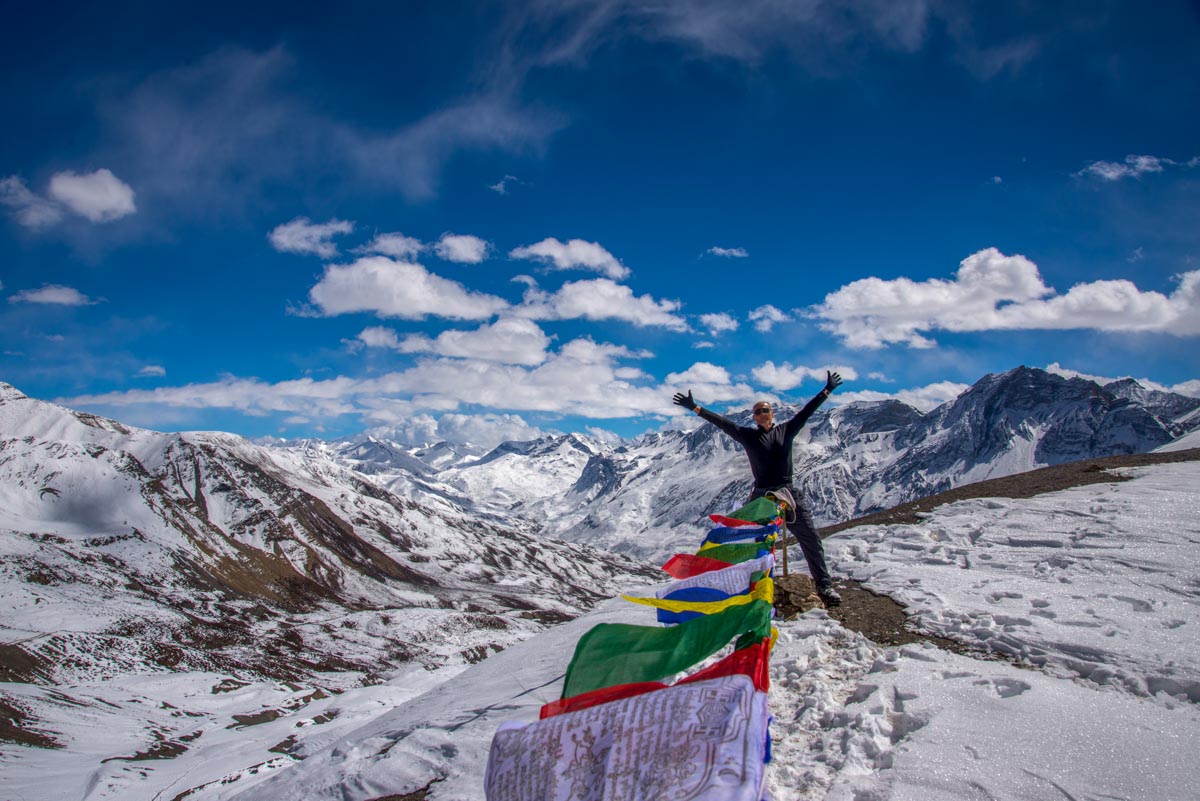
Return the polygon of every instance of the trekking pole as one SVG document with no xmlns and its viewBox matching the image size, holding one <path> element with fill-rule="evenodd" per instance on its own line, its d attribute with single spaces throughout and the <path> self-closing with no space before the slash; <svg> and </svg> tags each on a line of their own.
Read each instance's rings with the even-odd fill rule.
<svg viewBox="0 0 1200 801">
<path fill-rule="evenodd" d="M 780 529 L 782 548 L 782 568 L 784 577 L 788 577 L 788 555 L 787 540 L 788 534 L 786 526 L 786 511 L 788 506 L 786 502 L 779 502 L 780 512 Z"/>
</svg>

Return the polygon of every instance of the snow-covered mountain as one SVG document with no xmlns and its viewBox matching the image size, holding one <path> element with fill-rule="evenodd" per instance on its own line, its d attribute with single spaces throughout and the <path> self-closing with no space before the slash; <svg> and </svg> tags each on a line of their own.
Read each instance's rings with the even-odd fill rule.
<svg viewBox="0 0 1200 801">
<path fill-rule="evenodd" d="M 0 702 L 4 720 L 41 719 L 68 700 L 89 714 L 122 700 L 95 689 L 75 695 L 69 690 L 143 674 L 204 675 L 203 683 L 227 687 L 226 710 L 257 714 L 262 699 L 250 689 L 240 696 L 251 708 L 237 711 L 238 689 L 256 681 L 282 681 L 320 694 L 373 683 L 399 670 L 461 666 L 477 661 L 558 622 L 574 617 L 608 596 L 613 582 L 637 582 L 650 571 L 606 552 L 531 537 L 514 527 L 445 502 L 435 509 L 388 490 L 317 447 L 268 448 L 222 433 L 160 434 L 35 400 L 0 383 L 0 668 L 3 680 L 53 688 Z M 159 740 L 171 739 L 169 727 L 158 727 Z"/>
<path fill-rule="evenodd" d="M 984 377 L 959 397 L 925 414 L 896 400 L 854 403 L 818 411 L 796 441 L 796 476 L 819 524 L 841 521 L 969 483 L 1084 458 L 1150 451 L 1200 427 L 1200 399 L 1146 389 L 1130 378 L 1104 385 L 1024 367 Z M 392 488 L 423 497 L 423 493 L 448 493 L 480 512 L 525 518 L 527 527 L 555 537 L 596 545 L 652 561 L 677 551 L 697 521 L 740 504 L 752 486 L 741 448 L 709 424 L 692 429 L 651 433 L 616 448 L 575 434 L 547 438 L 529 443 L 506 443 L 479 460 L 429 472 L 409 471 L 401 461 L 371 468 Z M 748 409 L 729 414 L 739 424 L 752 425 Z M 784 404 L 777 409 L 777 419 L 785 419 L 797 410 Z"/>
<path fill-rule="evenodd" d="M 429 703 L 464 693 L 450 677 L 647 579 L 650 572 L 590 544 L 650 557 L 693 545 L 705 514 L 737 505 L 749 488 L 741 450 L 711 426 L 653 433 L 616 448 L 575 434 L 504 445 L 484 455 L 435 446 L 408 449 L 384 438 L 262 446 L 222 433 L 161 434 L 37 401 L 0 383 L 0 739 L 43 747 L 0 751 L 4 768 L 29 778 L 54 769 L 56 751 L 88 769 L 69 774 L 70 798 L 141 798 L 141 788 L 153 787 L 156 797 L 225 797 L 224 787 L 312 756 L 381 713 L 439 686 Z M 1022 368 L 984 379 L 953 402 L 926 414 L 897 402 L 857 403 L 818 412 L 797 445 L 797 468 L 821 519 L 845 517 L 971 480 L 1083 457 L 1143 451 L 1193 440 L 1200 429 L 1200 400 L 1142 391 L 1124 381 L 1110 388 Z M 452 760 L 459 723 L 483 712 L 458 705 L 435 735 L 422 728 L 397 751 L 425 761 L 430 747 Z M 377 797 L 388 788 L 361 785 L 352 797 Z M 333 749 L 352 761 L 360 754 L 356 745 Z M 569 546 L 548 535 L 581 541 Z"/>
</svg>

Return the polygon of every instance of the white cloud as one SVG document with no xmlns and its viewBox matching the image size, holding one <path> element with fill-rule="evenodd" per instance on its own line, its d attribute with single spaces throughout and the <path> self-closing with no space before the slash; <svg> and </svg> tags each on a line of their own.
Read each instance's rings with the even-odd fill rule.
<svg viewBox="0 0 1200 801">
<path fill-rule="evenodd" d="M 1200 380 L 1193 379 L 1170 386 L 1170 391 L 1183 395 L 1200 398 Z"/>
<path fill-rule="evenodd" d="M 380 326 L 372 326 L 365 329 L 359 333 L 356 339 L 367 347 L 378 348 L 400 349 L 400 343 L 396 332 L 392 329 Z"/>
<path fill-rule="evenodd" d="M 1200 380 L 1194 379 L 1171 385 L 1165 385 L 1160 382 L 1147 378 L 1135 378 L 1139 384 L 1148 389 L 1158 391 L 1172 392 L 1193 397 L 1200 397 Z M 1085 373 L 1064 367 L 1059 362 L 1054 362 L 1044 368 L 1047 372 L 1067 378 L 1080 378 L 1091 381 L 1103 386 L 1131 376 L 1115 377 L 1108 377 Z"/>
<path fill-rule="evenodd" d="M 411 335 L 400 341 L 392 330 L 378 327 L 366 329 L 358 335 L 362 342 L 371 347 L 385 347 L 407 353 L 432 353 L 440 356 L 534 366 L 546 361 L 550 338 L 533 322 L 527 319 L 503 318 L 492 324 L 483 326 L 473 331 L 445 331 L 433 338 L 422 335 Z"/>
<path fill-rule="evenodd" d="M 515 259 L 532 259 L 552 267 L 557 270 L 582 269 L 598 272 L 610 278 L 618 280 L 627 277 L 631 271 L 619 262 L 613 255 L 597 243 L 574 239 L 564 243 L 554 238 L 547 238 L 535 244 L 516 248 L 510 251 L 509 256 Z"/>
<path fill-rule="evenodd" d="M 769 332 L 776 324 L 786 321 L 790 319 L 787 315 L 773 305 L 768 304 L 751 311 L 748 315 L 748 319 L 754 323 L 755 329 L 761 332 Z"/>
<path fill-rule="evenodd" d="M 746 258 L 750 255 L 743 247 L 725 248 L 717 246 L 712 246 L 706 252 L 707 254 L 721 257 L 732 258 Z"/>
<path fill-rule="evenodd" d="M 488 318 L 506 309 L 509 304 L 501 298 L 469 290 L 461 284 L 430 273 L 420 265 L 392 260 L 381 256 L 368 256 L 347 265 L 329 265 L 321 280 L 310 290 L 309 297 L 324 316 L 358 312 L 372 312 L 380 316 L 415 320 L 431 316 L 453 319 L 479 320 Z"/>
<path fill-rule="evenodd" d="M 691 391 L 696 402 L 704 406 L 710 406 L 716 403 L 727 403 L 737 401 L 748 402 L 754 395 L 752 388 L 743 383 L 733 383 L 729 372 L 723 367 L 707 362 L 696 362 L 683 372 L 668 374 L 663 382 L 663 392 L 671 396 L 676 392 L 686 393 Z M 674 407 L 675 413 L 679 413 L 681 407 Z"/>
<path fill-rule="evenodd" d="M 681 411 L 671 403 L 671 395 L 689 381 L 701 402 L 746 401 L 752 394 L 748 386 L 730 383 L 727 371 L 714 365 L 697 364 L 686 372 L 668 377 L 668 383 L 659 385 L 627 361 L 651 356 L 645 352 L 583 338 L 570 341 L 538 365 L 522 365 L 429 355 L 407 369 L 364 379 L 340 377 L 320 381 L 309 378 L 275 383 L 229 377 L 210 383 L 119 392 L 65 399 L 60 402 L 113 414 L 129 407 L 153 408 L 160 416 L 164 409 L 233 409 L 248 415 L 301 415 L 317 421 L 349 414 L 374 424 L 415 425 L 429 412 L 456 412 L 468 401 L 472 408 L 501 413 L 536 412 L 558 415 L 577 415 L 593 419 L 638 418 L 650 415 L 676 416 Z M 430 432 L 432 417 L 421 423 Z M 440 438 L 422 435 L 418 441 Z"/>
<path fill-rule="evenodd" d="M 489 245 L 487 241 L 471 235 L 457 235 L 448 233 L 443 235 L 434 248 L 436 255 L 443 260 L 461 263 L 475 264 L 480 263 L 486 259 L 489 249 Z"/>
<path fill-rule="evenodd" d="M 853 282 L 830 294 L 811 311 L 811 316 L 824 320 L 821 327 L 838 335 L 852 348 L 879 348 L 896 342 L 923 349 L 936 344 L 924 334 L 937 330 L 955 331 L 1092 329 L 1110 331 L 1144 331 L 1170 333 L 1180 336 L 1200 334 L 1200 270 L 1180 275 L 1178 288 L 1169 297 L 1157 292 L 1141 292 L 1128 280 L 1112 280 L 1078 284 L 1061 296 L 1044 283 L 1035 264 L 1023 256 L 1007 256 L 990 247 L 964 259 L 953 280 L 930 279 L 919 283 L 906 278 L 886 280 L 871 277 Z"/>
<path fill-rule="evenodd" d="M 326 259 L 335 257 L 338 252 L 332 240 L 334 236 L 351 233 L 354 229 L 354 222 L 332 219 L 324 223 L 314 224 L 306 217 L 298 217 L 289 222 L 278 226 L 268 234 L 268 238 L 274 248 L 281 252 L 316 255 Z"/>
<path fill-rule="evenodd" d="M 162 377 L 166 375 L 166 372 L 165 368 L 159 365 L 145 365 L 136 374 L 137 377 Z"/>
<path fill-rule="evenodd" d="M 1043 367 L 1045 371 L 1068 379 L 1075 378 L 1082 378 L 1103 385 L 1119 380 L 1118 378 L 1105 377 L 1083 373 L 1069 368 L 1063 367 L 1059 362 L 1054 362 Z"/>
<path fill-rule="evenodd" d="M 56 224 L 62 219 L 63 213 L 60 206 L 29 190 L 21 179 L 15 175 L 0 180 L 0 203 L 13 209 L 13 214 L 18 223 L 28 228 L 37 229 L 43 228 Z"/>
<path fill-rule="evenodd" d="M 724 332 L 733 331 L 738 328 L 738 323 L 736 319 L 725 313 L 701 314 L 699 320 L 707 328 L 711 334 L 716 335 Z"/>
<path fill-rule="evenodd" d="M 686 370 L 682 372 L 668 374 L 664 383 L 670 385 L 691 383 L 711 385 L 729 385 L 731 381 L 730 374 L 726 368 L 707 362 L 696 362 Z"/>
<path fill-rule="evenodd" d="M 515 176 L 509 175 L 505 175 L 498 183 L 488 186 L 489 189 L 501 195 L 505 195 L 508 194 L 508 185 L 514 183 L 519 183 L 519 180 Z"/>
<path fill-rule="evenodd" d="M 253 379 L 228 377 L 216 382 L 82 396 L 68 400 L 71 405 L 82 406 L 126 407 L 139 405 L 199 409 L 216 408 L 233 409 L 255 416 L 275 412 L 296 413 L 332 417 L 360 410 L 351 402 L 359 382 L 343 377 L 322 381 L 306 378 L 269 384 Z"/>
<path fill-rule="evenodd" d="M 71 171 L 59 172 L 52 176 L 48 190 L 51 197 L 65 205 L 70 209 L 93 222 L 109 222 L 136 212 L 133 189 L 115 176 L 110 170 L 101 168 L 90 174 L 77 174 Z"/>
<path fill-rule="evenodd" d="M 679 331 L 689 331 L 687 322 L 676 314 L 683 304 L 673 300 L 656 301 L 647 294 L 636 298 L 630 288 L 605 278 L 565 283 L 556 293 L 551 294 L 532 287 L 525 292 L 523 304 L 513 310 L 515 314 L 533 319 L 546 320 L 583 318 L 592 320 L 613 319 L 624 320 L 640 327 L 657 326 Z"/>
<path fill-rule="evenodd" d="M 424 445 L 443 441 L 458 444 L 468 444 L 489 449 L 507 441 L 528 441 L 546 435 L 541 429 L 531 425 L 518 415 L 508 414 L 471 414 L 447 413 L 439 415 L 402 413 L 384 403 L 373 414 L 373 420 L 385 425 L 367 430 L 367 433 L 409 445 Z"/>
<path fill-rule="evenodd" d="M 99 302 L 90 298 L 72 287 L 50 284 L 35 290 L 24 290 L 9 297 L 9 303 L 29 303 L 53 305 L 78 306 L 92 305 Z"/>
<path fill-rule="evenodd" d="M 1102 161 L 1093 162 L 1076 174 L 1082 177 L 1093 177 L 1108 181 L 1116 181 L 1125 178 L 1139 178 L 1144 174 L 1164 172 L 1165 167 L 1178 163 L 1170 159 L 1143 155 L 1128 155 L 1122 163 Z"/>
<path fill-rule="evenodd" d="M 410 260 L 415 258 L 425 250 L 425 245 L 418 239 L 399 233 L 385 233 L 377 235 L 368 243 L 355 249 L 356 253 L 378 254 L 401 260 Z"/>
<path fill-rule="evenodd" d="M 923 412 L 927 412 L 948 401 L 953 400 L 968 389 L 970 385 L 944 381 L 921 387 L 903 390 L 893 393 L 885 393 L 871 390 L 851 391 L 838 390 L 832 398 L 838 403 L 845 404 L 861 401 L 868 402 L 887 400 L 899 400 Z"/>
<path fill-rule="evenodd" d="M 811 368 L 800 366 L 793 367 L 789 362 L 776 366 L 773 361 L 768 361 L 750 371 L 755 380 L 775 391 L 785 391 L 795 388 L 808 379 L 819 380 L 823 386 L 827 379 L 827 372 L 838 372 L 845 381 L 857 380 L 858 374 L 854 368 L 842 365 L 828 365 L 817 368 Z"/>
</svg>

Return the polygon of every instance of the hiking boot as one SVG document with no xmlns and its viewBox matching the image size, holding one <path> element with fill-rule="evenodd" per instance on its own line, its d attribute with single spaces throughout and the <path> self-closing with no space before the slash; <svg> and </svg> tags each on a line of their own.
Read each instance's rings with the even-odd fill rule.
<svg viewBox="0 0 1200 801">
<path fill-rule="evenodd" d="M 817 593 L 823 604 L 827 607 L 839 606 L 843 600 L 832 584 L 821 586 L 817 588 Z"/>
</svg>

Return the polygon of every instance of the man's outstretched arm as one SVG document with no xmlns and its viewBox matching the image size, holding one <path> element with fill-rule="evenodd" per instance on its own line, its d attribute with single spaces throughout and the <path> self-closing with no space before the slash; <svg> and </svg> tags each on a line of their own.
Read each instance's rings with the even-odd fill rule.
<svg viewBox="0 0 1200 801">
<path fill-rule="evenodd" d="M 789 430 L 797 430 L 805 425 L 810 417 L 842 382 L 841 376 L 836 372 L 827 371 L 827 385 L 813 397 L 787 424 Z"/>
<path fill-rule="evenodd" d="M 673 403 L 688 409 L 692 411 L 703 419 L 715 425 L 731 437 L 738 439 L 737 435 L 738 427 L 735 423 L 722 416 L 703 408 L 695 402 L 690 389 L 687 394 L 676 393 L 673 399 Z"/>
</svg>

